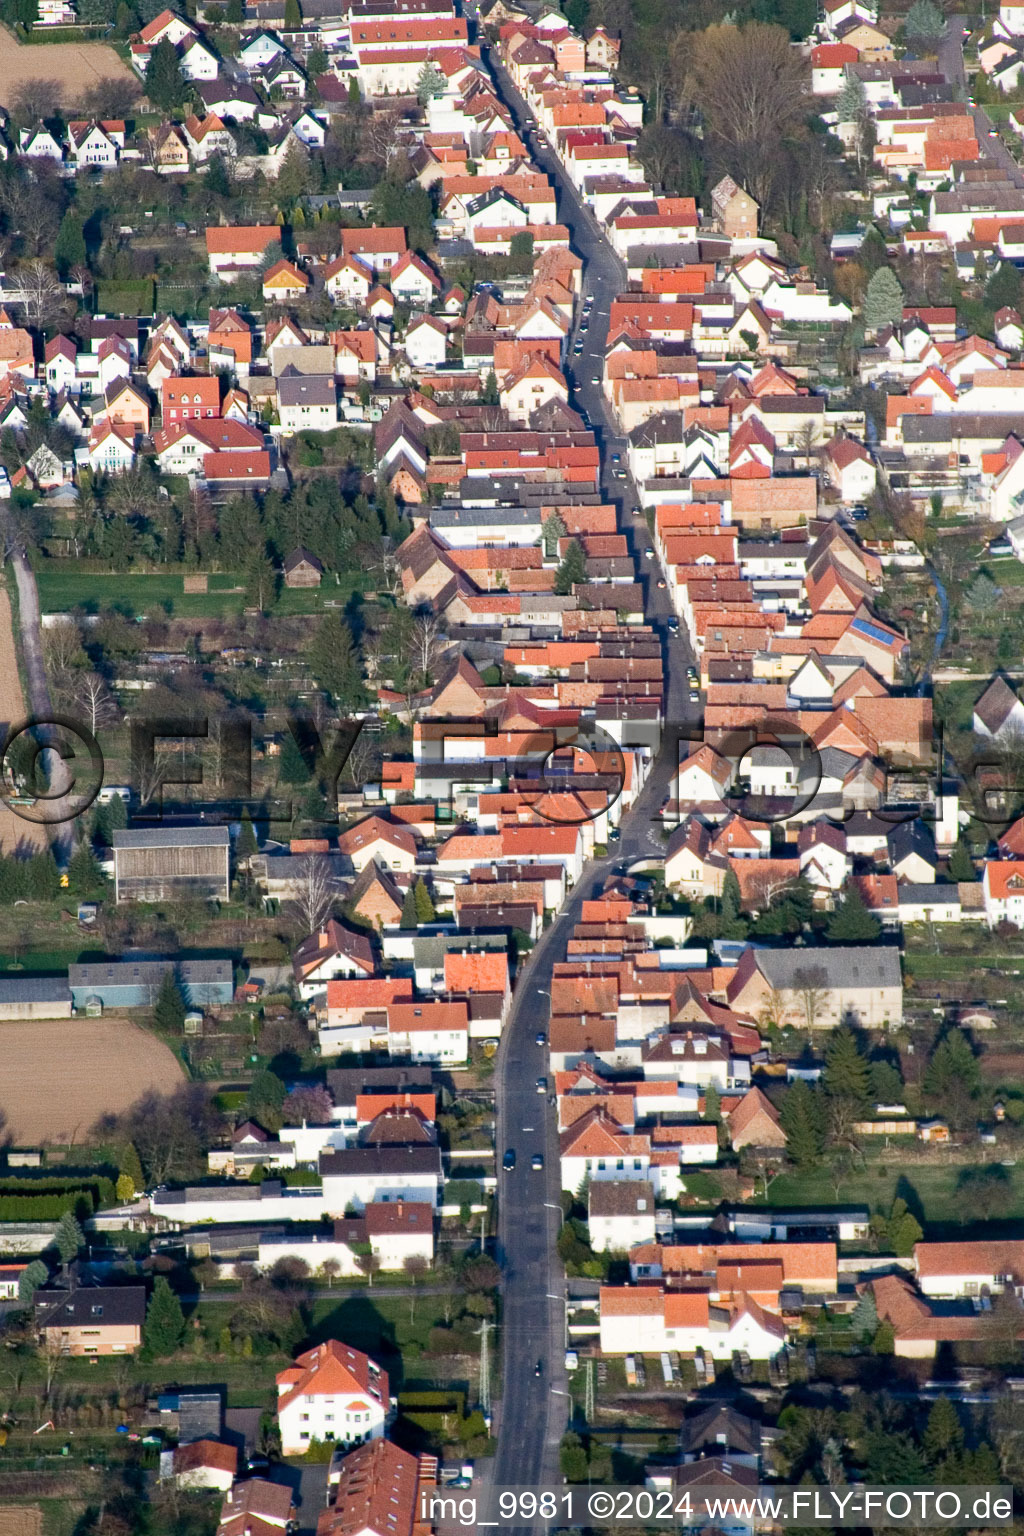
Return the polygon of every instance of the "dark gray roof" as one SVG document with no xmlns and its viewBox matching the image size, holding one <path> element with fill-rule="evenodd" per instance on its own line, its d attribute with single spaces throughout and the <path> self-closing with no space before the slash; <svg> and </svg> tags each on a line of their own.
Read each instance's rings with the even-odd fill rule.
<svg viewBox="0 0 1024 1536">
<path fill-rule="evenodd" d="M 528 904 L 464 904 L 459 911 L 459 927 L 465 930 L 501 930 L 518 929 L 524 932 L 529 932 L 536 918 L 536 909 Z"/>
<path fill-rule="evenodd" d="M 650 418 L 632 431 L 629 435 L 630 443 L 638 447 L 652 446 L 658 442 L 667 443 L 682 443 L 685 431 L 684 417 L 681 412 L 666 412 Z"/>
<path fill-rule="evenodd" d="M 1020 416 L 1009 412 L 997 413 L 959 412 L 955 414 L 935 414 L 928 416 L 905 415 L 901 419 L 904 444 L 927 444 L 946 445 L 957 439 L 1001 440 L 1020 430 Z"/>
<path fill-rule="evenodd" d="M 522 526 L 541 522 L 540 507 L 482 506 L 469 507 L 456 504 L 448 505 L 442 504 L 431 509 L 430 523 L 437 531 L 464 526 Z"/>
<path fill-rule="evenodd" d="M 95 1326 L 142 1326 L 146 1308 L 146 1291 L 143 1285 L 120 1287 L 98 1286 L 81 1286 L 71 1291 L 49 1288 L 37 1290 L 34 1300 L 37 1320 L 40 1327 Z"/>
<path fill-rule="evenodd" d="M 209 1200 L 226 1201 L 239 1204 L 258 1203 L 264 1199 L 280 1197 L 284 1191 L 283 1181 L 276 1179 L 265 1179 L 260 1185 L 252 1185 L 227 1182 L 216 1184 L 189 1186 L 183 1189 L 161 1192 L 159 1196 L 160 1205 L 200 1203 Z"/>
<path fill-rule="evenodd" d="M 889 851 L 890 861 L 894 866 L 910 854 L 915 853 L 934 867 L 936 860 L 936 852 L 933 838 L 923 821 L 916 815 L 896 824 L 887 839 Z"/>
<path fill-rule="evenodd" d="M 907 882 L 898 884 L 898 898 L 901 903 L 929 905 L 946 905 L 951 902 L 959 904 L 959 886 L 955 883 L 931 882 Z"/>
<path fill-rule="evenodd" d="M 799 975 L 819 971 L 823 978 L 822 985 L 836 990 L 854 990 L 902 986 L 899 951 L 894 948 L 878 945 L 840 948 L 758 949 L 756 953 L 758 967 L 770 985 L 784 991 L 790 991 L 799 984 Z"/>
<path fill-rule="evenodd" d="M 652 1186 L 648 1181 L 606 1180 L 599 1179 L 591 1183 L 589 1191 L 588 1210 L 590 1217 L 635 1216 L 639 1214 L 653 1215 L 655 1208 L 655 1194 Z"/>
<path fill-rule="evenodd" d="M 432 1072 L 429 1066 L 403 1065 L 393 1067 L 373 1068 L 359 1067 L 336 1069 L 329 1069 L 326 1074 L 326 1084 L 337 1106 L 353 1103 L 358 1094 L 379 1091 L 396 1090 L 404 1092 L 432 1088 Z"/>
<path fill-rule="evenodd" d="M 159 959 L 141 960 L 126 959 L 116 962 L 82 962 L 69 965 L 68 978 L 72 988 L 106 985 L 159 984 L 166 971 L 173 968 L 186 986 L 230 982 L 234 981 L 232 960 L 225 958 L 178 961 L 169 957 Z"/>
<path fill-rule="evenodd" d="M 457 953 L 469 952 L 473 950 L 504 951 L 507 947 L 506 941 L 499 935 L 482 936 L 469 942 L 463 933 L 455 932 L 448 934 L 422 935 L 413 939 L 413 962 L 415 967 L 420 968 L 430 965 L 441 967 L 448 952 Z"/>
<path fill-rule="evenodd" d="M 38 977 L 20 977 L 0 978 L 0 1005 L 20 1003 L 46 1003 L 71 1002 L 71 993 L 67 981 L 62 978 Z"/>
<path fill-rule="evenodd" d="M 336 406 L 337 398 L 335 382 L 333 378 L 325 375 L 305 375 L 287 371 L 278 378 L 278 395 L 280 405 L 286 407 L 306 405 L 315 406 Z"/>
<path fill-rule="evenodd" d="M 247 82 L 224 79 L 219 77 L 212 82 L 198 82 L 196 87 L 197 93 L 208 108 L 218 103 L 233 101 L 243 102 L 256 108 L 271 109 L 265 108 L 253 88 Z"/>
<path fill-rule="evenodd" d="M 761 1448 L 761 1426 L 757 1421 L 724 1402 L 715 1402 L 685 1419 L 680 1431 L 680 1448 L 685 1453 L 694 1453 L 716 1447 L 738 1454 L 759 1455 Z"/>
<path fill-rule="evenodd" d="M 322 1175 L 337 1176 L 424 1174 L 441 1175 L 441 1155 L 438 1147 L 423 1145 L 375 1146 L 334 1149 L 321 1152 L 318 1166 Z"/>
<path fill-rule="evenodd" d="M 525 212 L 524 204 L 505 189 L 496 187 L 467 202 L 466 207 L 467 214 L 471 216 L 488 209 L 500 201 L 505 201 Z"/>
<path fill-rule="evenodd" d="M 113 848 L 151 848 L 213 846 L 228 847 L 230 839 L 227 827 L 194 826 L 188 827 L 119 830 L 113 831 Z"/>
</svg>

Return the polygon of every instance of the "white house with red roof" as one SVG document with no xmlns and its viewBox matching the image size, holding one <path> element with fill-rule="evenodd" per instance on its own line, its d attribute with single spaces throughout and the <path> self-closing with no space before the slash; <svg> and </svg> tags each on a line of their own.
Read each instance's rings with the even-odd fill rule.
<svg viewBox="0 0 1024 1536">
<path fill-rule="evenodd" d="M 363 305 L 374 285 L 374 277 L 371 267 L 360 257 L 351 255 L 340 257 L 328 264 L 323 271 L 324 287 L 334 301 L 344 300 Z"/>
<path fill-rule="evenodd" d="M 420 314 L 411 322 L 406 333 L 405 342 L 406 355 L 413 366 L 418 368 L 443 366 L 446 358 L 447 342 L 447 330 L 444 323 L 430 315 Z"/>
<path fill-rule="evenodd" d="M 874 463 L 867 449 L 852 438 L 843 435 L 832 440 L 825 449 L 825 466 L 828 477 L 844 502 L 858 502 L 870 495 L 875 489 L 877 476 Z"/>
<path fill-rule="evenodd" d="M 389 271 L 392 295 L 401 302 L 423 306 L 431 304 L 440 291 L 441 283 L 436 274 L 424 260 L 414 252 L 407 251 Z"/>
<path fill-rule="evenodd" d="M 90 469 L 107 474 L 117 474 L 125 472 L 134 466 L 136 455 L 132 436 L 121 426 L 107 418 L 101 421 L 90 430 L 86 455 Z"/>
<path fill-rule="evenodd" d="M 44 362 L 46 382 L 49 389 L 54 393 L 66 392 L 70 393 L 77 392 L 80 388 L 77 372 L 77 359 L 78 351 L 76 343 L 66 336 L 57 335 L 45 344 Z"/>
<path fill-rule="evenodd" d="M 388 1376 L 373 1360 L 358 1350 L 332 1339 L 299 1356 L 293 1365 L 277 1375 L 278 1402 L 277 1413 L 283 1455 L 303 1454 L 313 1441 L 357 1445 L 383 1437 L 390 1409 Z"/>
<path fill-rule="evenodd" d="M 673 1351 L 692 1354 L 702 1350 L 720 1360 L 730 1360 L 734 1351 L 745 1351 L 751 1359 L 770 1360 L 786 1345 L 786 1327 L 778 1315 L 767 1310 L 743 1291 L 715 1298 L 706 1289 L 674 1291 L 652 1286 L 632 1287 L 601 1287 L 599 1302 L 601 1354 L 606 1355 L 645 1354 Z"/>
</svg>

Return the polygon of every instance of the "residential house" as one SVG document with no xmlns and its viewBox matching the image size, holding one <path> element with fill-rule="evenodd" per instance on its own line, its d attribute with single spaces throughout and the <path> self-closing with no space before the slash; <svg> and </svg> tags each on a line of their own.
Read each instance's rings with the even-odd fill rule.
<svg viewBox="0 0 1024 1536">
<path fill-rule="evenodd" d="M 277 380 L 278 415 L 282 429 L 287 432 L 304 430 L 331 431 L 338 423 L 337 389 L 333 376 L 299 374 L 290 369 Z"/>
<path fill-rule="evenodd" d="M 407 1056 L 417 1063 L 434 1062 L 450 1066 L 464 1065 L 468 1061 L 469 1017 L 467 1004 L 462 1001 L 391 1002 L 387 1009 L 388 1031 L 388 1047 L 392 1056 Z"/>
<path fill-rule="evenodd" d="M 330 1469 L 329 1478 L 333 1488 L 333 1501 L 321 1512 L 317 1528 L 318 1536 L 410 1536 L 429 1536 L 433 1529 L 431 1521 L 424 1518 L 423 1501 L 425 1494 L 433 1493 L 436 1475 L 431 1458 L 414 1456 L 387 1440 L 380 1439 L 351 1451 Z"/>
<path fill-rule="evenodd" d="M 136 451 L 134 445 L 134 432 L 124 428 L 109 418 L 104 418 L 90 428 L 86 453 L 88 463 L 92 472 L 112 475 L 121 474 L 132 468 L 136 461 Z"/>
<path fill-rule="evenodd" d="M 391 1411 L 388 1375 L 368 1355 L 335 1340 L 328 1340 L 299 1356 L 294 1365 L 277 1374 L 277 1416 L 283 1455 L 303 1454 L 313 1441 L 358 1445 L 382 1437 Z"/>
<path fill-rule="evenodd" d="M 833 439 L 825 449 L 824 458 L 826 472 L 830 481 L 839 493 L 841 500 L 848 503 L 862 501 L 873 493 L 877 479 L 875 466 L 865 446 L 846 436 Z"/>
<path fill-rule="evenodd" d="M 221 405 L 221 390 L 220 379 L 215 375 L 198 376 L 178 376 L 166 379 L 161 386 L 161 416 L 164 429 L 172 424 L 201 419 L 209 420 L 219 418 Z"/>
<path fill-rule="evenodd" d="M 292 959 L 293 972 L 300 997 L 307 1000 L 326 989 L 327 981 L 339 977 L 373 976 L 375 968 L 373 950 L 366 936 L 347 928 L 335 918 L 329 918 L 323 927 L 303 941 L 294 953 Z"/>
<path fill-rule="evenodd" d="M 210 82 L 217 78 L 219 70 L 219 60 L 211 48 L 200 38 L 194 37 L 181 48 L 179 55 L 179 68 L 183 78 L 191 82 Z"/>
<path fill-rule="evenodd" d="M 724 234 L 733 240 L 756 238 L 759 212 L 759 204 L 727 174 L 712 188 L 711 199 L 712 215 Z"/>
<path fill-rule="evenodd" d="M 432 1144 L 406 1145 L 353 1146 L 326 1150 L 319 1155 L 319 1171 L 322 1178 L 324 1209 L 341 1217 L 350 1207 L 361 1213 L 369 1203 L 406 1201 L 426 1203 L 435 1208 L 439 1204 L 442 1181 L 442 1162 L 439 1148 Z M 329 987 L 345 987 L 347 982 L 333 982 Z"/>
<path fill-rule="evenodd" d="M 412 833 L 405 827 L 388 821 L 378 816 L 371 816 L 339 836 L 338 842 L 339 852 L 351 861 L 352 867 L 359 873 L 370 860 L 387 869 L 398 870 L 406 874 L 414 869 L 416 862 L 417 845 Z"/>
<path fill-rule="evenodd" d="M 189 145 L 183 129 L 176 123 L 164 123 L 147 129 L 147 136 L 153 169 L 159 174 L 186 174 L 190 168 Z"/>
<path fill-rule="evenodd" d="M 434 368 L 443 366 L 446 358 L 447 330 L 444 322 L 432 316 L 421 314 L 412 320 L 407 330 L 405 340 L 405 351 L 410 363 L 417 368 Z"/>
<path fill-rule="evenodd" d="M 408 249 L 404 228 L 396 227 L 374 227 L 342 229 L 341 233 L 342 249 L 341 254 L 344 259 L 355 257 L 370 269 L 375 275 L 386 274 L 395 266 Z"/>
<path fill-rule="evenodd" d="M 68 141 L 71 154 L 78 167 L 95 168 L 111 168 L 116 165 L 125 142 L 125 123 L 119 119 L 100 122 L 88 121 L 73 121 L 68 124 Z"/>
<path fill-rule="evenodd" d="M 390 269 L 389 278 L 392 293 L 398 301 L 422 308 L 434 302 L 441 289 L 440 279 L 430 266 L 414 252 L 407 251 Z"/>
<path fill-rule="evenodd" d="M 286 1486 L 258 1478 L 251 1478 L 234 1484 L 226 1495 L 221 1508 L 216 1536 L 285 1536 L 293 1524 L 295 1512 L 291 1490 Z"/>
<path fill-rule="evenodd" d="M 184 122 L 183 129 L 193 161 L 197 164 L 203 164 L 218 153 L 230 161 L 237 155 L 237 141 L 235 135 L 215 113 L 210 113 L 201 118 L 191 114 Z"/>
<path fill-rule="evenodd" d="M 269 248 L 280 241 L 280 230 L 275 226 L 211 226 L 206 229 L 206 244 L 210 273 L 226 282 L 231 282 L 242 272 L 250 272 L 261 265 Z"/>
<path fill-rule="evenodd" d="M 53 394 L 65 393 L 77 393 L 81 387 L 77 373 L 77 344 L 66 336 L 58 335 L 46 342 L 44 353 L 44 367 L 47 386 Z"/>
<path fill-rule="evenodd" d="M 66 1288 L 46 1286 L 36 1290 L 33 1300 L 36 1331 L 44 1348 L 75 1357 L 134 1353 L 141 1346 L 146 1307 L 145 1286 L 90 1286 L 81 1284 L 73 1273 Z"/>
<path fill-rule="evenodd" d="M 625 1253 L 638 1244 L 653 1242 L 655 1238 L 655 1192 L 650 1182 L 628 1180 L 607 1179 L 591 1182 L 588 1193 L 588 1231 L 592 1251 Z"/>
<path fill-rule="evenodd" d="M 262 292 L 264 298 L 279 303 L 286 303 L 304 297 L 310 286 L 309 278 L 293 263 L 283 258 L 271 266 L 263 275 Z"/>
</svg>

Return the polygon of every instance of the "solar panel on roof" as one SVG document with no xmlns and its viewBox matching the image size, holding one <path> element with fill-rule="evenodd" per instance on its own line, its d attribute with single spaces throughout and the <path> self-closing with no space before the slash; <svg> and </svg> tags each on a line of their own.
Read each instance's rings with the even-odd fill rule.
<svg viewBox="0 0 1024 1536">
<path fill-rule="evenodd" d="M 892 638 L 889 632 L 874 624 L 862 619 L 855 619 L 850 627 L 860 633 L 866 634 L 871 638 L 883 644 L 890 644 Z"/>
</svg>

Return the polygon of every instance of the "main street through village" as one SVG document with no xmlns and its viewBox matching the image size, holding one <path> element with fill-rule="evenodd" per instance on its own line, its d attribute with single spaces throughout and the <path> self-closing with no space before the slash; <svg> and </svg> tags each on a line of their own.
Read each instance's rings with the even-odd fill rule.
<svg viewBox="0 0 1024 1536">
<path fill-rule="evenodd" d="M 608 875 L 664 852 L 656 817 L 667 795 L 681 725 L 699 713 L 689 699 L 686 670 L 693 659 L 685 640 L 668 628 L 672 610 L 657 562 L 646 558 L 651 542 L 645 518 L 632 516 L 637 496 L 630 480 L 616 476 L 613 453 L 625 464 L 625 442 L 609 432 L 601 386 L 611 300 L 626 288 L 625 268 L 532 121 L 530 111 L 493 50 L 483 50 L 500 91 L 532 156 L 556 186 L 558 220 L 569 229 L 572 247 L 584 262 L 583 293 L 593 299 L 588 328 L 579 332 L 583 350 L 573 356 L 574 405 L 592 422 L 602 451 L 602 484 L 605 501 L 616 503 L 645 594 L 645 614 L 663 641 L 666 725 L 660 754 L 633 809 L 622 819 L 621 838 L 608 857 L 591 862 L 524 968 L 499 1054 L 496 1082 L 499 1160 L 508 1147 L 516 1152 L 516 1170 L 500 1173 L 498 1255 L 503 1269 L 502 1386 L 493 1481 L 498 1488 L 519 1484 L 552 1487 L 560 1485 L 559 1444 L 568 1424 L 570 1406 L 565 1366 L 565 1279 L 556 1248 L 561 1221 L 557 1115 L 535 1085 L 548 1071 L 547 1049 L 536 1038 L 546 1033 L 553 966 L 565 957 L 567 938 L 581 917 L 583 902 L 599 894 Z M 544 1158 L 543 1172 L 531 1171 L 531 1159 L 538 1151 Z"/>
</svg>

